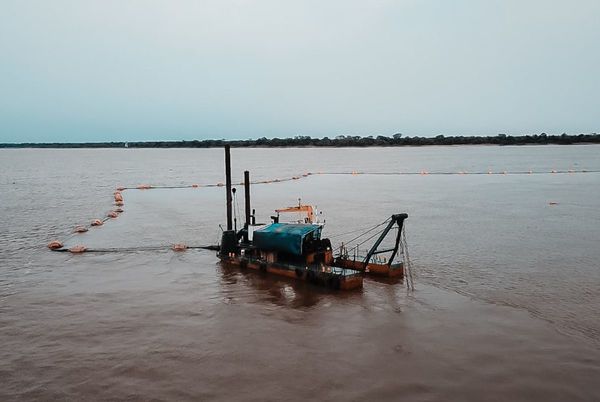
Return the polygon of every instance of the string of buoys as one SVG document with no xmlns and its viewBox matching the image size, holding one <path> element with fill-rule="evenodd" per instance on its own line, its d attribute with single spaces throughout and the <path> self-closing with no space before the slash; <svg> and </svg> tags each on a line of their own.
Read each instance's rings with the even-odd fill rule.
<svg viewBox="0 0 600 402">
<path fill-rule="evenodd" d="M 592 170 L 586 169 L 574 170 L 576 169 L 561 170 L 553 169 L 549 171 L 536 171 L 532 170 L 516 171 L 509 171 L 505 170 L 493 171 L 491 170 L 470 172 L 465 170 L 453 171 L 431 171 L 423 169 L 419 171 L 396 172 L 366 171 L 360 171 L 356 170 L 339 172 L 329 171 L 308 172 L 298 175 L 282 178 L 276 178 L 252 181 L 251 185 L 262 184 L 278 183 L 297 180 L 315 175 L 350 175 L 354 176 L 361 175 L 487 175 L 531 175 L 554 174 L 596 173 L 600 173 L 600 170 Z M 133 187 L 117 187 L 118 192 L 129 190 L 168 189 L 200 188 L 223 187 L 226 185 L 222 182 L 207 184 L 200 184 L 196 183 L 188 185 L 157 185 L 143 184 Z M 243 182 L 233 183 L 233 186 L 243 186 Z M 119 200 L 115 199 L 117 205 L 121 205 Z"/>
<path fill-rule="evenodd" d="M 101 227 L 108 219 L 116 219 L 120 214 L 124 212 L 123 208 L 121 208 L 124 204 L 124 199 L 121 192 L 125 190 L 125 187 L 117 187 L 117 188 L 113 195 L 115 201 L 114 205 L 118 208 L 109 211 L 104 219 L 93 219 L 90 223 L 90 227 Z M 67 249 L 64 246 L 63 242 L 56 240 L 50 242 L 47 246 L 50 250 L 57 251 L 68 251 L 72 253 L 83 253 L 89 250 L 84 245 L 77 245 Z M 73 229 L 72 234 L 73 235 L 81 234 L 89 231 L 89 227 L 79 225 Z"/>
<path fill-rule="evenodd" d="M 508 170 L 492 171 L 493 170 L 471 172 L 462 170 L 460 171 L 443 171 L 431 172 L 427 170 L 421 170 L 417 172 L 389 172 L 367 171 L 335 172 L 326 172 L 308 173 L 308 175 L 350 175 L 354 176 L 359 175 L 487 175 L 533 175 L 556 174 L 594 173 L 600 173 L 600 170 L 592 170 L 586 169 L 576 170 L 572 169 L 564 170 L 559 170 L 553 169 L 549 171 L 535 171 L 531 170 L 523 171 L 506 171 Z"/>
<path fill-rule="evenodd" d="M 300 175 L 295 175 L 290 177 L 259 180 L 250 182 L 254 185 L 261 184 L 279 183 L 289 181 L 297 180 L 315 175 L 350 175 L 354 176 L 361 175 L 434 175 L 534 175 L 557 174 L 596 173 L 600 173 L 600 170 L 581 169 L 579 170 L 572 169 L 564 170 L 552 169 L 549 171 L 535 171 L 531 169 L 524 171 L 493 171 L 489 169 L 485 171 L 470 172 L 463 170 L 458 171 L 432 172 L 426 170 L 407 172 L 397 172 L 357 171 L 357 170 L 337 172 L 326 172 L 322 171 L 314 172 L 306 172 Z M 157 186 L 149 184 L 141 184 L 134 187 L 118 186 L 113 194 L 116 208 L 108 212 L 104 219 L 95 219 L 91 221 L 90 227 L 101 227 L 108 219 L 115 219 L 123 212 L 124 200 L 122 193 L 127 190 L 171 189 L 190 188 L 197 188 L 224 187 L 224 183 L 220 182 L 212 184 L 199 184 L 195 183 L 190 185 Z M 91 250 L 83 246 L 75 246 L 68 249 L 64 249 L 64 244 L 57 240 L 49 242 L 47 247 L 54 251 L 69 251 L 73 253 L 79 253 L 95 251 L 108 251 L 108 249 L 101 249 Z M 191 248 L 213 248 L 216 246 L 205 246 L 189 247 L 183 244 L 174 244 L 169 247 L 174 251 L 184 251 Z M 84 233 L 88 231 L 88 227 L 82 226 L 76 226 L 71 234 L 74 235 Z M 558 205 L 558 202 L 549 202 L 551 206 Z M 242 185 L 245 183 L 241 182 L 233 185 Z"/>
</svg>

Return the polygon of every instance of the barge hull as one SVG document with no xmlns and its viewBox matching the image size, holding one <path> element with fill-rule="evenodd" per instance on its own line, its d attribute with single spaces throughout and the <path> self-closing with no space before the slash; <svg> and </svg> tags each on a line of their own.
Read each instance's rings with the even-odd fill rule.
<svg viewBox="0 0 600 402">
<path fill-rule="evenodd" d="M 339 258 L 335 260 L 335 264 L 341 267 L 355 270 L 367 273 L 368 274 L 376 276 L 381 276 L 403 278 L 404 276 L 404 268 L 403 263 L 392 264 L 390 265 L 385 264 L 369 263 L 365 269 L 363 261 L 348 260 L 348 259 Z"/>
<path fill-rule="evenodd" d="M 363 279 L 361 273 L 357 271 L 350 273 L 346 273 L 351 269 L 344 267 L 326 267 L 323 269 L 315 269 L 306 267 L 294 266 L 290 266 L 273 262 L 269 262 L 251 259 L 234 257 L 230 257 L 221 259 L 223 263 L 241 268 L 242 269 L 247 268 L 299 280 L 303 280 L 315 284 L 328 287 L 333 289 L 348 290 L 359 289 L 363 287 Z"/>
</svg>

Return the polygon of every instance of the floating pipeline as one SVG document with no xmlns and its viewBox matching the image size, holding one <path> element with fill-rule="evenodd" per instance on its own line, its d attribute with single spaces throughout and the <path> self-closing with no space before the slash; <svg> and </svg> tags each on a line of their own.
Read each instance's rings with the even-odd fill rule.
<svg viewBox="0 0 600 402">
<path fill-rule="evenodd" d="M 204 245 L 190 246 L 181 243 L 170 245 L 147 246 L 116 248 L 89 248 L 83 245 L 77 245 L 70 248 L 64 248 L 62 244 L 56 240 L 47 245 L 52 251 L 61 252 L 68 252 L 76 254 L 87 253 L 122 253 L 131 252 L 154 251 L 163 251 L 170 250 L 180 252 L 196 249 L 218 251 L 220 246 L 214 245 Z"/>
<path fill-rule="evenodd" d="M 290 181 L 295 181 L 317 175 L 348 175 L 352 176 L 363 175 L 398 176 L 405 176 L 419 175 L 423 176 L 436 175 L 450 176 L 455 175 L 461 176 L 468 175 L 532 175 L 565 174 L 600 173 L 600 170 L 574 169 L 562 170 L 552 169 L 548 171 L 536 171 L 532 170 L 520 171 L 494 171 L 490 170 L 473 172 L 459 171 L 431 172 L 427 170 L 423 170 L 416 172 L 374 172 L 351 170 L 353 171 L 329 172 L 309 172 L 285 178 L 277 178 L 252 181 L 252 185 L 263 184 L 280 183 Z M 114 198 L 116 209 L 109 211 L 104 219 L 96 219 L 91 222 L 90 227 L 100 227 L 108 220 L 117 218 L 119 213 L 123 213 L 124 200 L 122 192 L 130 190 L 171 189 L 225 187 L 222 182 L 209 184 L 171 185 L 159 186 L 143 184 L 133 187 L 119 186 L 113 194 Z M 76 246 L 70 249 L 65 249 L 62 242 L 56 240 L 49 243 L 47 247 L 53 251 L 70 251 L 74 253 L 93 252 L 156 250 L 166 249 L 165 246 L 119 249 L 88 249 L 83 246 Z M 184 251 L 188 249 L 203 249 L 218 250 L 218 246 L 188 246 L 177 244 L 167 247 L 175 251 Z M 88 228 L 84 226 L 77 226 L 73 231 L 73 235 L 87 232 Z M 550 202 L 549 205 L 556 206 L 558 202 Z M 242 182 L 232 186 L 244 185 Z"/>
<path fill-rule="evenodd" d="M 290 181 L 294 181 L 311 176 L 322 175 L 351 175 L 349 176 L 368 175 L 400 176 L 423 175 L 441 175 L 448 176 L 455 175 L 459 176 L 468 175 L 534 175 L 561 174 L 594 173 L 600 173 L 600 170 L 590 170 L 586 169 L 576 170 L 572 169 L 564 170 L 553 169 L 549 171 L 536 171 L 532 170 L 520 171 L 509 171 L 505 170 L 495 171 L 490 170 L 473 172 L 465 171 L 430 171 L 426 170 L 407 172 L 388 172 L 370 171 L 344 171 L 338 172 L 332 171 L 326 172 L 322 171 L 316 172 L 307 172 L 302 174 L 284 178 L 278 178 L 250 181 L 251 185 L 278 183 Z M 144 184 L 133 187 L 117 187 L 118 192 L 128 190 L 168 189 L 170 189 L 225 187 L 223 182 L 207 184 L 173 185 L 154 185 Z M 238 186 L 242 186 L 243 182 L 232 184 L 233 187 Z"/>
</svg>

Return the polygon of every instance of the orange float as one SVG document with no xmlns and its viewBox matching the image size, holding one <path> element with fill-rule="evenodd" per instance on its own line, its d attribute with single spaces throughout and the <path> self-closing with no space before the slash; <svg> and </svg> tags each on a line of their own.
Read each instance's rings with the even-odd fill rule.
<svg viewBox="0 0 600 402">
<path fill-rule="evenodd" d="M 118 213 L 122 213 L 125 211 L 121 208 L 117 208 L 113 211 L 115 212 Z"/>
<path fill-rule="evenodd" d="M 96 219 L 91 222 L 91 226 L 99 226 L 103 225 L 103 221 L 99 219 Z"/>
<path fill-rule="evenodd" d="M 151 189 L 152 187 L 151 185 L 147 184 L 142 184 L 137 186 L 137 189 L 143 190 L 147 189 Z"/>
<path fill-rule="evenodd" d="M 121 191 L 125 190 L 125 187 L 117 187 L 117 189 L 116 190 L 120 192 Z"/>
<path fill-rule="evenodd" d="M 74 229 L 74 233 L 83 233 L 88 231 L 88 228 L 87 228 L 83 226 L 76 226 Z"/>
<path fill-rule="evenodd" d="M 113 205 L 118 206 L 119 206 L 119 207 L 124 205 L 124 202 L 122 201 L 118 201 Z"/>
<path fill-rule="evenodd" d="M 59 249 L 63 247 L 63 245 L 60 241 L 54 240 L 56 241 L 51 241 L 47 246 L 49 249 L 54 250 Z"/>
<path fill-rule="evenodd" d="M 110 211 L 107 215 L 107 217 L 112 218 L 117 218 L 118 216 L 117 212 L 113 211 Z"/>
<path fill-rule="evenodd" d="M 114 198 L 116 202 L 122 202 L 123 200 L 122 194 L 119 192 L 115 192 L 114 194 Z"/>
<path fill-rule="evenodd" d="M 180 251 L 185 251 L 187 249 L 187 245 L 183 244 L 179 243 L 181 244 L 175 244 L 172 246 L 172 250 L 175 251 L 182 252 Z"/>
<path fill-rule="evenodd" d="M 82 253 L 86 251 L 87 249 L 85 246 L 81 245 L 77 245 L 72 247 L 69 249 L 69 252 L 74 253 Z"/>
<path fill-rule="evenodd" d="M 193 188 L 197 188 L 200 186 L 197 184 L 192 184 L 191 188 L 192 187 Z"/>
</svg>

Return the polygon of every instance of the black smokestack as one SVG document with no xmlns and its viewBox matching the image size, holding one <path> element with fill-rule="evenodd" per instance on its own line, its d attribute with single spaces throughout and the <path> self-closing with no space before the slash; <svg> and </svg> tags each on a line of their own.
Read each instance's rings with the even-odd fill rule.
<svg viewBox="0 0 600 402">
<path fill-rule="evenodd" d="M 230 146 L 225 144 L 225 162 L 226 184 L 226 195 L 227 217 L 227 231 L 232 230 L 233 226 L 232 217 L 232 211 L 231 174 L 231 167 Z"/>
</svg>

